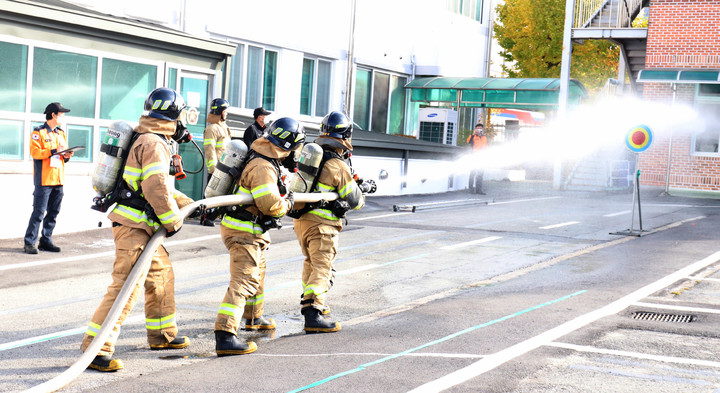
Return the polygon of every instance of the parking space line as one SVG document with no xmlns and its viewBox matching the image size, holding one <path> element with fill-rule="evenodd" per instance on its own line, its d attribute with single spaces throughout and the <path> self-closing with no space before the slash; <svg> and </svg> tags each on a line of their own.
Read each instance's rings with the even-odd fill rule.
<svg viewBox="0 0 720 393">
<path fill-rule="evenodd" d="M 456 244 L 447 246 L 441 247 L 442 250 L 445 250 L 461 248 L 467 247 L 473 245 L 489 242 L 500 239 L 502 238 L 498 236 L 491 236 L 484 238 L 475 240 Z"/>
<path fill-rule="evenodd" d="M 549 346 L 571 350 L 579 352 L 593 353 L 623 357 L 627 357 L 668 363 L 672 363 L 720 368 L 720 362 L 697 359 L 666 356 L 648 354 L 644 353 L 598 348 L 590 346 L 579 345 L 567 343 L 556 342 L 552 342 L 545 345 Z"/>
<path fill-rule="evenodd" d="M 539 227 L 539 229 L 552 229 L 561 227 L 566 226 L 573 225 L 581 223 L 577 221 L 570 221 L 568 222 L 562 223 Z"/>
<path fill-rule="evenodd" d="M 462 383 L 496 368 L 503 364 L 527 353 L 541 346 L 546 345 L 561 337 L 586 326 L 604 317 L 616 314 L 642 299 L 672 284 L 678 280 L 696 272 L 720 260 L 720 250 L 713 254 L 643 287 L 605 306 L 575 318 L 556 327 L 546 331 L 536 336 L 489 355 L 482 359 L 470 365 L 413 389 L 411 392 L 436 392 L 444 390 Z"/>
</svg>

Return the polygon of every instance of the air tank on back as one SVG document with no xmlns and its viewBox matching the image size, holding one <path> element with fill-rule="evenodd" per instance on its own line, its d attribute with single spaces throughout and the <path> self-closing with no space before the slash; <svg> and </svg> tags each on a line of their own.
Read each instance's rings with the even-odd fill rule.
<svg viewBox="0 0 720 393">
<path fill-rule="evenodd" d="M 224 195 L 228 195 L 232 192 L 235 181 L 234 176 L 239 176 L 238 171 L 248 152 L 247 146 L 241 140 L 231 140 L 228 144 L 205 189 L 205 197 L 207 198 Z"/>
<path fill-rule="evenodd" d="M 310 189 L 313 183 L 323 157 L 323 150 L 321 146 L 315 143 L 306 143 L 303 147 L 298 160 L 298 171 L 294 173 L 290 185 L 290 191 L 301 193 L 308 193 L 314 191 Z"/>
<path fill-rule="evenodd" d="M 128 123 L 121 120 L 113 122 L 109 127 L 105 135 L 101 144 L 99 158 L 92 177 L 92 185 L 99 196 L 103 196 L 113 191 L 114 187 L 119 176 L 122 176 L 122 168 L 123 156 L 130 147 L 130 142 L 134 133 L 133 127 Z"/>
</svg>

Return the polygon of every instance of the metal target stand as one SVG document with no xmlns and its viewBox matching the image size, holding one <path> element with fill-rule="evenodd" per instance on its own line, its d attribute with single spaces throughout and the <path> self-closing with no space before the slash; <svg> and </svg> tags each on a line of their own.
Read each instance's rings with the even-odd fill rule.
<svg viewBox="0 0 720 393">
<path fill-rule="evenodd" d="M 639 153 L 648 149 L 653 139 L 651 130 L 646 125 L 641 125 L 631 129 L 626 136 L 626 144 L 629 149 L 636 154 L 636 173 L 633 191 L 633 195 L 631 223 L 630 228 L 623 231 L 611 232 L 610 234 L 615 235 L 632 236 L 639 237 L 648 232 L 647 230 L 643 230 L 641 209 L 640 192 L 640 181 L 639 158 Z M 634 230 L 635 207 L 637 201 L 638 218 L 639 222 L 639 230 Z"/>
</svg>

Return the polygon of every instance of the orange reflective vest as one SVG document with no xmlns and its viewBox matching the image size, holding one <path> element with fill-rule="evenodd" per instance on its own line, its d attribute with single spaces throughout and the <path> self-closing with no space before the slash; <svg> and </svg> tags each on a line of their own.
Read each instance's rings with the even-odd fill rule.
<svg viewBox="0 0 720 393">
<path fill-rule="evenodd" d="M 473 151 L 477 151 L 483 148 L 487 147 L 488 143 L 487 142 L 487 138 L 485 135 L 477 136 L 475 134 L 471 134 L 467 139 L 467 143 L 472 146 Z"/>
<path fill-rule="evenodd" d="M 65 161 L 61 155 L 52 155 L 53 151 L 61 151 L 68 148 L 67 137 L 65 131 L 58 127 L 53 130 L 51 130 L 46 121 L 43 125 L 36 128 L 32 131 L 30 141 L 30 154 L 33 159 L 34 181 L 34 185 L 48 186 L 63 185 L 64 179 L 64 169 Z"/>
</svg>

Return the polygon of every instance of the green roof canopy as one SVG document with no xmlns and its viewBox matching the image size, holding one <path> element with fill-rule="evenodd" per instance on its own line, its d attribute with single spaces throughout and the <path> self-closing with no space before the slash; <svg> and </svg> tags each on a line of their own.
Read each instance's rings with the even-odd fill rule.
<svg viewBox="0 0 720 393">
<path fill-rule="evenodd" d="M 702 69 L 686 69 L 682 70 L 676 69 L 646 69 L 640 71 L 638 76 L 637 81 L 642 83 L 649 82 L 684 83 L 720 84 L 720 71 L 716 70 Z"/>
<path fill-rule="evenodd" d="M 560 80 L 555 78 L 481 78 L 473 77 L 469 78 L 447 77 L 422 77 L 417 78 L 406 84 L 405 88 L 411 89 L 411 101 L 422 102 L 448 102 L 453 106 L 470 107 L 503 108 L 534 109 L 556 109 L 558 105 Z M 571 79 L 569 85 L 568 104 L 578 104 L 588 96 L 585 88 L 579 81 Z"/>
</svg>

